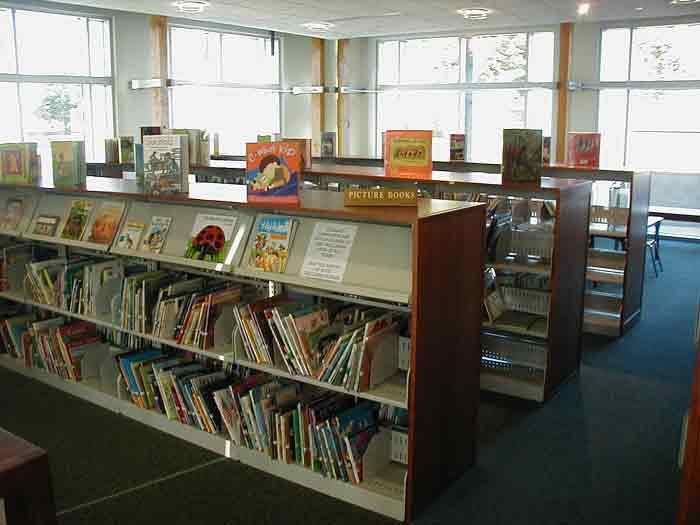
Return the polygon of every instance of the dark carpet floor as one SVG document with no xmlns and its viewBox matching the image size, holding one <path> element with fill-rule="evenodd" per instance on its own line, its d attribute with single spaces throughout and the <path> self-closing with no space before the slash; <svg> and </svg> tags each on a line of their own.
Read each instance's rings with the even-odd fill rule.
<svg viewBox="0 0 700 525">
<path fill-rule="evenodd" d="M 488 525 L 670 524 L 674 522 L 679 484 L 677 461 L 682 416 L 689 400 L 692 377 L 694 321 L 700 278 L 695 266 L 700 259 L 700 244 L 664 241 L 661 251 L 665 270 L 657 280 L 649 271 L 646 281 L 645 306 L 641 322 L 621 340 L 587 336 L 580 375 L 566 385 L 544 407 L 485 395 L 481 405 L 479 462 L 417 520 L 418 525 L 468 523 Z M 59 524 L 246 524 L 387 524 L 391 521 L 230 461 L 218 461 L 215 455 L 0 368 L 0 426 L 49 450 L 57 506 L 60 512 L 186 470 L 184 474 L 60 515 Z"/>
</svg>

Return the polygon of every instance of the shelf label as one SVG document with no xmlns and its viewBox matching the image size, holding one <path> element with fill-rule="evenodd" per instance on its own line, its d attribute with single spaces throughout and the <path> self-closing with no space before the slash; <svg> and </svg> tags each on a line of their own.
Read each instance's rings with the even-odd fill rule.
<svg viewBox="0 0 700 525">
<path fill-rule="evenodd" d="M 318 222 L 315 226 L 309 243 L 301 271 L 302 277 L 326 280 L 336 282 L 342 282 L 350 253 L 359 226 L 327 222 Z"/>
<path fill-rule="evenodd" d="M 364 189 L 353 188 L 345 190 L 344 199 L 345 206 L 417 206 L 417 190 L 413 188 L 400 189 L 384 188 Z"/>
</svg>

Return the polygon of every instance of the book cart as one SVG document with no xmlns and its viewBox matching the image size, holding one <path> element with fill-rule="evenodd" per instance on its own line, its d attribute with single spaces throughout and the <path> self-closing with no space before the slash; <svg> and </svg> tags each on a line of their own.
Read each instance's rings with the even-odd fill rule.
<svg viewBox="0 0 700 525">
<path fill-rule="evenodd" d="M 592 181 L 593 187 L 590 228 L 591 246 L 588 259 L 587 282 L 584 316 L 584 332 L 619 337 L 640 320 L 645 274 L 647 227 L 651 178 L 651 173 L 614 170 L 571 168 L 566 166 L 553 166 L 547 172 L 553 177 L 564 177 Z M 595 240 L 600 238 L 609 238 L 609 245 L 604 248 L 596 245 Z"/>
<path fill-rule="evenodd" d="M 82 358 L 82 381 L 66 380 L 6 355 L 0 355 L 0 365 L 238 461 L 341 500 L 408 523 L 474 463 L 479 383 L 480 338 L 485 206 L 472 203 L 420 199 L 417 208 L 346 208 L 338 192 L 303 191 L 301 206 L 282 209 L 179 197 L 153 197 L 132 193 L 133 185 L 126 181 L 88 178 L 87 190 L 69 190 L 0 188 L 0 203 L 21 194 L 28 196 L 28 218 L 14 231 L 2 231 L 3 287 L 1 298 L 68 318 L 87 321 L 110 331 L 135 336 L 156 346 L 184 350 L 228 364 L 253 368 L 264 373 L 409 411 L 407 440 L 397 454 L 391 426 L 381 426 L 363 456 L 363 481 L 357 484 L 327 478 L 309 468 L 276 460 L 258 451 L 240 446 L 223 434 L 207 433 L 131 403 L 117 372 L 108 373 L 116 351 L 109 343 Z M 214 346 L 205 350 L 120 325 L 115 319 L 113 306 L 121 284 L 107 281 L 95 298 L 95 314 L 81 314 L 34 299 L 26 286 L 25 266 L 40 250 L 55 249 L 56 253 L 95 253 L 142 262 L 152 268 L 175 268 L 195 275 L 212 276 L 262 290 L 284 287 L 287 292 L 335 299 L 403 313 L 409 318 L 410 338 L 408 360 L 400 357 L 400 334 L 391 331 L 382 341 L 381 359 L 371 360 L 372 383 L 366 391 L 358 391 L 290 373 L 277 366 L 251 362 L 241 350 L 240 336 L 233 327 L 233 315 L 220 315 L 214 327 Z M 60 239 L 61 227 L 50 237 L 35 233 L 35 223 L 42 214 L 66 218 L 73 199 L 90 199 L 97 210 L 107 202 L 121 201 L 126 205 L 120 226 L 122 233 L 130 221 L 147 222 L 155 216 L 174 217 L 161 254 L 120 247 Z M 342 282 L 301 277 L 300 271 L 314 227 L 328 222 L 356 226 L 356 234 Z M 246 256 L 256 239 L 252 232 L 263 213 L 295 218 L 298 226 L 284 273 L 264 272 L 253 267 Z M 236 217 L 232 246 L 224 263 L 188 259 L 183 256 L 195 218 L 200 212 Z"/>
<path fill-rule="evenodd" d="M 580 363 L 586 263 L 588 246 L 588 229 L 591 182 L 578 180 L 543 178 L 540 188 L 516 188 L 504 186 L 499 174 L 433 171 L 432 179 L 385 178 L 383 168 L 374 166 L 346 165 L 322 162 L 316 165 L 303 176 L 309 186 L 340 189 L 346 186 L 416 186 L 422 194 L 437 197 L 487 201 L 504 209 L 513 217 L 520 216 L 515 227 L 506 230 L 495 245 L 488 246 L 486 266 L 494 269 L 500 282 L 506 311 L 494 321 L 484 317 L 482 336 L 481 386 L 484 390 L 540 402 L 547 400 L 564 381 L 577 371 Z M 545 220 L 542 215 L 547 208 L 549 215 Z"/>
</svg>

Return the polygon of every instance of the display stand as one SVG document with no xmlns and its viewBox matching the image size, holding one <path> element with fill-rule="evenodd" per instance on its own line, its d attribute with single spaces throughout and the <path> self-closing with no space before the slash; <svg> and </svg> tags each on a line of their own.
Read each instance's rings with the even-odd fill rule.
<svg viewBox="0 0 700 525">
<path fill-rule="evenodd" d="M 108 349 L 101 349 L 86 370 L 86 381 L 71 383 L 40 370 L 27 369 L 10 357 L 0 357 L 0 364 L 236 460 L 339 499 L 409 523 L 475 461 L 479 374 L 485 206 L 471 203 L 419 199 L 417 208 L 380 209 L 345 208 L 341 194 L 333 192 L 302 192 L 300 206 L 281 210 L 263 206 L 225 204 L 184 198 L 170 199 L 123 193 L 124 185 L 113 181 L 121 193 L 114 197 L 129 202 L 126 220 L 145 222 L 154 215 L 171 216 L 183 224 L 170 233 L 161 256 L 110 247 L 111 255 L 137 257 L 247 283 L 285 285 L 291 290 L 410 313 L 410 361 L 404 365 L 406 340 L 394 332 L 381 339 L 383 362 L 372 363 L 376 375 L 368 391 L 357 392 L 247 361 L 236 347 L 234 323 L 226 316 L 215 325 L 215 347 L 207 351 L 118 326 L 108 314 L 88 317 L 31 300 L 17 271 L 11 274 L 13 282 L 0 297 L 71 318 L 85 320 L 115 331 L 132 334 L 152 342 L 263 371 L 281 377 L 408 410 L 409 421 L 407 449 L 395 455 L 391 448 L 392 434 L 386 429 L 373 439 L 365 457 L 366 477 L 359 485 L 328 479 L 306 468 L 275 461 L 254 450 L 236 446 L 233 441 L 167 420 L 164 416 L 146 411 L 120 398 L 122 387 L 114 385 L 115 373 L 101 372 L 103 364 L 114 360 Z M 330 222 L 353 226 L 358 230 L 341 283 L 303 277 L 299 270 L 308 248 L 310 235 L 316 224 Z M 239 243 L 232 248 L 231 264 L 214 268 L 180 256 L 198 210 L 220 214 L 236 214 Z M 255 226 L 261 213 L 292 216 L 299 224 L 286 271 L 278 274 L 251 269 L 244 248 L 254 242 Z M 88 189 L 73 193 L 37 188 L 42 203 L 34 217 L 43 210 L 69 209 L 71 198 L 101 199 L 110 197 L 89 191 L 94 186 L 104 193 L 110 179 L 88 182 Z M 41 237 L 42 244 L 92 250 L 91 246 L 67 244 L 57 237 Z M 107 305 L 119 290 L 112 288 L 97 300 Z M 17 240 L 35 240 L 30 224 Z"/>
</svg>

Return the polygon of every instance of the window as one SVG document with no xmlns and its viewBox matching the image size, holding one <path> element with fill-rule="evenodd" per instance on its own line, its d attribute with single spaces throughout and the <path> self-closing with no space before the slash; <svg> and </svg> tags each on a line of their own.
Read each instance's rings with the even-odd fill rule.
<svg viewBox="0 0 700 525">
<path fill-rule="evenodd" d="M 173 26 L 170 30 L 171 77 L 175 84 L 171 91 L 171 121 L 173 127 L 205 129 L 220 136 L 220 149 L 222 153 L 233 155 L 244 154 L 245 143 L 255 141 L 258 134 L 280 133 L 280 80 L 279 41 L 275 41 L 275 53 L 272 52 L 272 40 L 268 37 L 227 33 Z"/>
<path fill-rule="evenodd" d="M 6 8 L 0 8 L 0 114 L 0 142 L 38 142 L 43 174 L 51 172 L 50 140 L 85 140 L 87 161 L 104 162 L 104 140 L 114 135 L 110 23 L 107 19 Z M 57 35 L 48 46 L 36 35 Z"/>
<path fill-rule="evenodd" d="M 697 44 L 700 40 L 700 24 L 673 25 L 606 29 L 602 33 L 600 73 L 601 87 L 599 102 L 599 129 L 601 133 L 601 163 L 609 165 L 627 165 L 638 168 L 673 170 L 700 169 L 700 161 L 695 153 L 700 147 L 700 106 L 697 102 L 700 96 L 700 56 L 697 52 Z M 606 82 L 623 83 L 607 86 Z"/>
<path fill-rule="evenodd" d="M 377 154 L 382 144 L 381 133 L 389 129 L 433 129 L 433 159 L 449 161 L 449 136 L 453 133 L 467 133 L 467 156 L 470 161 L 499 163 L 501 158 L 502 129 L 509 127 L 542 129 L 545 136 L 551 136 L 552 118 L 555 36 L 553 32 L 539 32 L 461 37 L 441 37 L 420 39 L 380 41 L 378 47 Z"/>
</svg>

